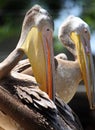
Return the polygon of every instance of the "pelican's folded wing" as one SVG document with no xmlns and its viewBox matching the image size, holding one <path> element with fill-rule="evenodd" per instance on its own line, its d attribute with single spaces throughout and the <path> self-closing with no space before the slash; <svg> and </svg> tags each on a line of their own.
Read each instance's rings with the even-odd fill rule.
<svg viewBox="0 0 95 130">
<path fill-rule="evenodd" d="M 69 127 L 74 130 L 83 130 L 82 126 L 78 117 L 67 104 L 66 104 L 59 98 L 57 94 L 56 93 L 56 98 L 55 103 L 58 109 L 58 113 L 66 123 L 66 125 L 67 123 Z"/>
</svg>

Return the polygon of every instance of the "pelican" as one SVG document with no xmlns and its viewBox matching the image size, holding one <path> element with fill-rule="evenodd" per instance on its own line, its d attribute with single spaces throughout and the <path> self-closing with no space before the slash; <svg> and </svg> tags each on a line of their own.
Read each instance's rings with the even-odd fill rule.
<svg viewBox="0 0 95 130">
<path fill-rule="evenodd" d="M 61 92 L 62 91 L 62 87 L 61 84 L 65 84 L 63 85 L 63 94 L 64 95 L 63 98 L 66 102 L 69 102 L 72 98 L 73 97 L 76 91 L 77 87 L 80 81 L 83 80 L 86 87 L 87 95 L 88 96 L 89 104 L 90 104 L 90 107 L 91 109 L 94 109 L 95 107 L 94 105 L 95 105 L 95 80 L 94 80 L 94 66 L 93 66 L 94 64 L 93 64 L 92 53 L 91 53 L 91 47 L 90 47 L 90 30 L 89 30 L 89 27 L 87 23 L 84 22 L 83 20 L 77 17 L 74 16 L 70 16 L 63 22 L 63 24 L 60 26 L 60 28 L 59 28 L 59 33 L 58 36 L 60 40 L 63 44 L 73 55 L 74 56 L 74 61 L 62 60 L 60 59 L 60 60 L 57 60 L 58 63 L 57 69 L 56 69 L 57 71 L 56 72 L 57 74 L 56 74 L 56 80 L 58 81 L 56 82 L 57 86 L 59 85 L 60 88 L 56 87 L 58 90 L 59 95 L 61 95 L 62 96 L 62 93 Z M 59 83 L 59 80 L 61 79 L 61 81 L 60 80 L 61 84 Z M 61 91 L 60 90 L 61 89 Z"/>
<path fill-rule="evenodd" d="M 54 130 L 64 130 L 62 129 L 71 130 L 82 130 L 82 129 L 81 125 L 77 117 L 69 107 L 69 106 L 65 104 L 58 98 L 55 99 L 54 86 L 54 73 L 55 67 L 54 69 L 53 47 L 52 41 L 53 27 L 53 22 L 51 17 L 46 10 L 42 8 L 38 5 L 35 5 L 26 13 L 24 21 L 22 26 L 22 30 L 21 34 L 20 39 L 16 47 L 13 51 L 4 61 L 0 63 L 0 110 L 2 111 L 9 116 L 19 124 L 22 128 L 30 130 L 34 130 L 38 129 L 45 130 L 43 129 L 49 130 L 47 129 Z M 28 56 L 30 64 L 32 65 L 34 77 L 28 75 L 15 72 L 13 69 L 24 54 L 24 53 Z M 52 102 L 53 99 L 56 103 L 56 107 L 53 101 Z"/>
<path fill-rule="evenodd" d="M 50 90 L 54 87 L 50 87 L 54 84 L 54 79 L 51 79 L 54 77 L 50 76 L 55 72 L 53 70 L 54 66 L 54 62 L 55 61 L 51 60 L 53 56 L 52 40 L 53 28 L 53 21 L 51 20 L 49 15 L 47 11 L 41 8 L 40 10 L 39 7 L 40 9 L 39 5 L 38 7 L 35 8 L 35 7 L 28 11 L 24 20 L 22 30 L 21 36 L 16 48 L 13 53 L 9 56 L 15 56 L 11 62 L 12 63 L 11 66 L 6 65 L 6 62 L 12 57 L 8 57 L 2 64 L 1 62 L 1 67 L 0 78 L 4 77 L 9 70 L 9 73 L 12 68 L 23 55 L 25 52 L 28 57 L 33 69 L 34 75 L 36 79 L 36 80 L 40 85 L 41 90 L 47 92 L 50 97 L 51 99 L 52 97 L 54 92 L 53 91 L 55 90 Z M 6 70 L 5 70 L 5 66 L 9 68 Z M 41 66 L 42 68 L 40 72 L 40 70 Z M 18 58 L 17 60 L 14 59 Z M 41 44 L 44 43 L 46 44 Z M 46 50 L 48 51 L 43 51 Z M 38 12 L 39 10 L 39 14 Z M 42 66 L 43 64 L 43 68 Z M 14 60 L 14 63 L 13 61 Z"/>
<path fill-rule="evenodd" d="M 90 108 L 93 110 L 95 102 L 94 104 L 95 99 L 94 94 L 95 96 L 95 89 L 94 70 L 93 62 L 90 45 L 90 30 L 88 24 L 78 17 L 73 16 L 69 16 L 62 24 L 59 29 L 59 31 L 58 35 L 59 39 L 64 46 L 65 47 L 72 53 L 74 57 L 74 61 L 70 61 L 64 53 L 63 54 L 59 54 L 54 58 L 55 62 L 55 81 L 56 91 L 58 94 L 63 100 L 66 103 L 70 102 L 70 101 L 73 97 L 75 94 L 77 90 L 77 88 L 80 82 L 81 81 L 83 80 L 86 87 L 87 95 L 89 100 Z M 14 68 L 14 71 L 31 75 L 33 75 L 33 72 L 29 66 L 29 63 L 28 59 L 25 60 L 21 61 L 20 61 L 18 65 Z M 26 66 L 27 64 L 28 66 Z"/>
</svg>

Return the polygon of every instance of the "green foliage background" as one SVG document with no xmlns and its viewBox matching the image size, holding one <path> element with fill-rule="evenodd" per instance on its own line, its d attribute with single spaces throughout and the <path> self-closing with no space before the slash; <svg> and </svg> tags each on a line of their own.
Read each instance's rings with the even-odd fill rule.
<svg viewBox="0 0 95 130">
<path fill-rule="evenodd" d="M 10 52 L 16 45 L 19 39 L 22 23 L 24 16 L 27 10 L 33 6 L 35 4 L 39 4 L 49 12 L 52 16 L 54 20 L 58 18 L 61 10 L 64 9 L 66 10 L 66 8 L 70 9 L 74 8 L 75 5 L 79 6 L 81 10 L 80 17 L 88 23 L 90 27 L 92 33 L 95 29 L 95 0 L 6 0 L 1 0 L 0 3 L 0 47 L 0 52 L 3 51 L 7 52 L 8 51 Z M 60 45 L 59 42 L 56 34 L 54 37 L 54 49 L 55 55 L 59 53 L 64 51 L 67 52 L 67 50 L 65 50 L 61 43 Z M 67 1 L 68 5 L 66 7 L 65 4 Z M 73 4 L 71 5 L 69 5 L 69 2 Z M 67 54 L 68 56 L 68 53 Z"/>
</svg>

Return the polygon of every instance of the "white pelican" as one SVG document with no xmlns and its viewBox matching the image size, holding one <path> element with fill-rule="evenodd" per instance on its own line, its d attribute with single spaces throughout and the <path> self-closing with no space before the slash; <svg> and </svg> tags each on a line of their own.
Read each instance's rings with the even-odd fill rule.
<svg viewBox="0 0 95 130">
<path fill-rule="evenodd" d="M 92 57 L 90 45 L 90 33 L 88 24 L 86 23 L 81 19 L 77 17 L 73 16 L 69 16 L 62 24 L 59 29 L 59 33 L 58 36 L 63 45 L 73 54 L 75 61 L 63 60 L 57 58 L 57 64 L 58 62 L 56 69 L 56 87 L 58 94 L 62 97 L 65 102 L 69 102 L 72 98 L 76 92 L 77 88 L 78 85 L 81 80 L 83 80 L 86 87 L 86 89 L 90 105 L 91 108 L 94 108 L 95 102 L 95 86 L 94 73 L 94 69 Z"/>
</svg>

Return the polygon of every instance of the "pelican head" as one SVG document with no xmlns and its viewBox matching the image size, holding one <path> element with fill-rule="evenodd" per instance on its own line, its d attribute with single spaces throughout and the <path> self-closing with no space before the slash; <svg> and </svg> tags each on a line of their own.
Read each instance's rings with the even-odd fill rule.
<svg viewBox="0 0 95 130">
<path fill-rule="evenodd" d="M 53 91 L 52 87 L 54 83 L 54 80 L 52 75 L 54 74 L 54 62 L 53 57 L 54 59 L 53 52 L 53 45 L 52 41 L 53 29 L 53 22 L 51 17 L 47 11 L 38 5 L 35 5 L 26 13 L 22 27 L 22 30 L 20 39 L 16 48 L 21 50 L 25 52 L 25 53 L 28 57 L 32 67 L 34 75 L 38 84 L 39 84 L 41 89 L 49 94 L 50 98 L 53 98 Z"/>
<path fill-rule="evenodd" d="M 92 57 L 90 45 L 90 33 L 89 26 L 81 19 L 77 17 L 73 16 L 69 16 L 63 23 L 60 28 L 59 31 L 59 38 L 60 40 L 69 51 L 74 55 L 76 61 L 77 60 L 78 62 L 80 67 L 82 78 L 86 87 L 86 89 L 90 105 L 91 108 L 95 108 L 95 86 L 94 73 L 94 69 Z"/>
</svg>

